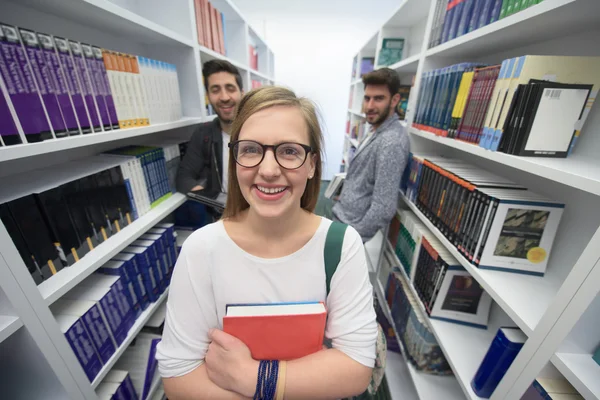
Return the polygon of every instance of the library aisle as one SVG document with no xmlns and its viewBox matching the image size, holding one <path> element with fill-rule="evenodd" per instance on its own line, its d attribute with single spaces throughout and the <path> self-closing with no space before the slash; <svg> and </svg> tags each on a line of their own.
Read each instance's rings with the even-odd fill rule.
<svg viewBox="0 0 600 400">
<path fill-rule="evenodd" d="M 600 3 L 589 0 L 472 0 L 449 2 L 442 0 L 404 0 L 357 52 L 353 60 L 341 169 L 345 173 L 368 127 L 362 107 L 364 88 L 361 78 L 365 73 L 388 66 L 401 77 L 400 103 L 396 110 L 411 141 L 411 156 L 401 185 L 397 214 L 386 229 L 379 232 L 381 249 L 371 248 L 371 279 L 381 311 L 380 323 L 389 326 L 388 345 L 402 349 L 400 359 L 394 352 L 388 370 L 388 382 L 394 382 L 393 371 L 399 358 L 406 366 L 419 399 L 532 399 L 569 398 L 600 399 L 600 296 L 597 282 L 600 275 L 600 214 L 596 211 L 600 200 L 600 134 L 600 112 L 595 102 L 600 86 L 600 30 Z M 396 372 L 398 382 L 406 382 L 406 372 Z M 392 398 L 402 398 L 401 392 L 392 392 Z M 502 362 L 504 370 L 494 368 Z"/>
<path fill-rule="evenodd" d="M 136 2 L 111 0 L 1 1 L 0 43 L 0 120 L 0 354 L 1 398 L 26 399 L 166 399 L 154 356 L 164 325 L 170 279 L 180 246 L 175 223 L 187 196 L 175 191 L 175 174 L 192 132 L 202 123 L 216 118 L 206 95 L 202 75 L 202 64 L 213 59 L 227 60 L 239 69 L 245 89 L 274 84 L 274 53 L 230 0 L 197 0 Z"/>
</svg>

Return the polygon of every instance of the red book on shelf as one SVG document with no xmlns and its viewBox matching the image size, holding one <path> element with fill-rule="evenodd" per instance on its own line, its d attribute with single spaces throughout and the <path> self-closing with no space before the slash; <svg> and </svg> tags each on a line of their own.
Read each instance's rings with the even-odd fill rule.
<svg viewBox="0 0 600 400">
<path fill-rule="evenodd" d="M 284 304 L 252 304 L 228 305 L 226 315 L 223 319 L 223 330 L 239 339 L 248 346 L 254 359 L 259 360 L 293 360 L 317 352 L 322 349 L 326 318 L 326 311 L 324 303 L 288 303 Z"/>
<path fill-rule="evenodd" d="M 212 45 L 211 22 L 211 9 L 212 7 L 208 0 L 202 0 L 204 4 L 204 11 L 203 15 L 205 22 L 204 26 L 205 38 L 205 47 L 210 48 L 208 49 L 213 49 Z"/>
<path fill-rule="evenodd" d="M 201 0 L 194 0 L 195 13 L 196 19 L 196 26 L 198 39 L 198 43 L 203 46 L 204 46 L 204 32 L 203 23 L 204 25 L 202 14 L 203 9 L 202 5 Z"/>
<path fill-rule="evenodd" d="M 249 45 L 249 60 L 250 68 L 254 70 L 258 70 L 258 56 L 257 51 L 255 47 L 251 45 Z"/>
</svg>

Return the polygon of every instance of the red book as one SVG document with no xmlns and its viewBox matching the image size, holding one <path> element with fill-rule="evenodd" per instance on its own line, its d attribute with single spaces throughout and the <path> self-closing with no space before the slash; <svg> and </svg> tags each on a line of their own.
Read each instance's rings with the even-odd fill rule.
<svg viewBox="0 0 600 400">
<path fill-rule="evenodd" d="M 203 15 L 204 19 L 205 44 L 205 47 L 212 49 L 212 44 L 211 21 L 211 9 L 212 7 L 208 0 L 202 0 L 204 5 L 203 9 L 204 11 Z"/>
<path fill-rule="evenodd" d="M 211 30 L 212 40 L 213 50 L 219 53 L 221 53 L 220 48 L 220 44 L 218 34 L 217 18 L 218 10 L 211 5 Z"/>
<path fill-rule="evenodd" d="M 290 303 L 288 304 L 269 304 L 227 305 L 227 314 L 223 319 L 223 330 L 227 333 L 238 338 L 249 347 L 253 358 L 257 360 L 290 360 L 297 359 L 322 350 L 326 318 L 326 311 L 324 303 Z"/>
<path fill-rule="evenodd" d="M 198 43 L 203 46 L 204 46 L 204 31 L 203 26 L 202 7 L 201 0 L 194 0 L 195 13 L 196 19 L 196 26 L 198 39 Z"/>
</svg>

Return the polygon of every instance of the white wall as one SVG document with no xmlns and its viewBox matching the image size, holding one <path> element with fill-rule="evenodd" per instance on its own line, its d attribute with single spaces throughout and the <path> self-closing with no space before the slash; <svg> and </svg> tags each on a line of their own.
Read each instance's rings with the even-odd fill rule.
<svg viewBox="0 0 600 400">
<path fill-rule="evenodd" d="M 255 31 L 262 35 L 274 52 L 275 56 L 275 78 L 277 84 L 289 87 L 299 95 L 307 97 L 314 101 L 320 109 L 325 140 L 325 154 L 323 179 L 330 179 L 333 174 L 339 172 L 342 154 L 349 96 L 352 58 L 397 8 L 400 4 L 400 0 L 372 0 L 368 2 L 355 0 L 233 0 Z"/>
</svg>

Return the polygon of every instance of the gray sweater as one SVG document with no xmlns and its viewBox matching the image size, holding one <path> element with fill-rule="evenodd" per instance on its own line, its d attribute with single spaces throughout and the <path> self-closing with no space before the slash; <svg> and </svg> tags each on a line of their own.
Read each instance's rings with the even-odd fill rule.
<svg viewBox="0 0 600 400">
<path fill-rule="evenodd" d="M 396 212 L 401 178 L 407 163 L 410 149 L 410 141 L 407 133 L 400 123 L 397 115 L 393 114 L 377 129 L 370 140 L 362 147 L 357 150 L 348 168 L 339 201 L 333 206 L 333 213 L 339 220 L 354 227 L 365 241 L 371 238 L 381 229 L 387 226 Z"/>
</svg>

